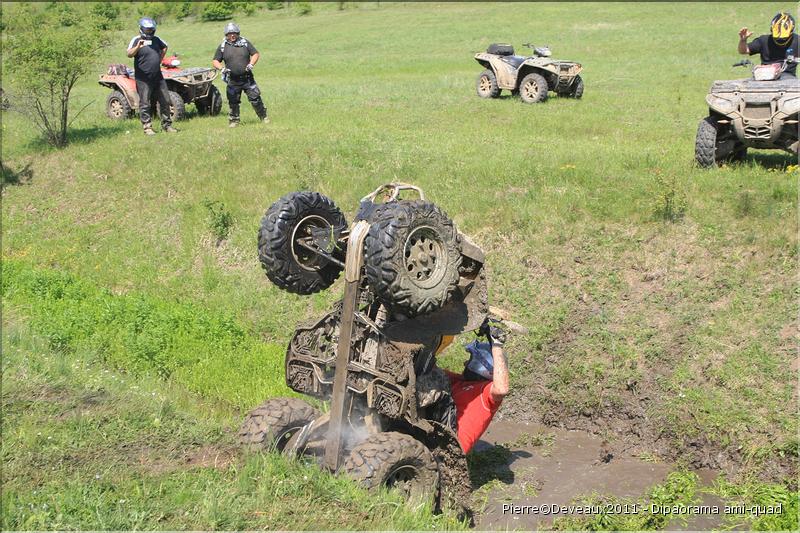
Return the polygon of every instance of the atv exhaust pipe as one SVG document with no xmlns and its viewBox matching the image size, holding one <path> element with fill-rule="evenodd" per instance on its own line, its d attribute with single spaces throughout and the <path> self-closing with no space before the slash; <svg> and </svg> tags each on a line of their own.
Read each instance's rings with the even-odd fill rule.
<svg viewBox="0 0 800 533">
<path fill-rule="evenodd" d="M 340 465 L 342 442 L 342 429 L 344 425 L 345 412 L 344 407 L 350 395 L 347 390 L 347 375 L 350 358 L 351 342 L 355 313 L 359 295 L 359 289 L 363 259 L 364 240 L 371 225 L 363 219 L 354 225 L 350 233 L 346 252 L 345 271 L 345 285 L 342 308 L 339 325 L 339 335 L 335 365 L 334 381 L 330 409 L 330 415 L 324 457 L 324 463 L 333 473 L 338 470 Z"/>
</svg>

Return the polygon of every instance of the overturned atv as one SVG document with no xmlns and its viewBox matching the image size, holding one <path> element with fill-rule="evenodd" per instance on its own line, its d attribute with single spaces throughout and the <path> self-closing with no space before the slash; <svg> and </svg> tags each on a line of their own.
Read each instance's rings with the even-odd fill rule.
<svg viewBox="0 0 800 533">
<path fill-rule="evenodd" d="M 399 488 L 410 498 L 421 499 L 465 511 L 471 490 L 466 460 L 452 428 L 437 421 L 436 405 L 421 405 L 417 398 L 417 380 L 434 368 L 436 351 L 443 337 L 477 329 L 487 316 L 488 306 L 483 252 L 462 235 L 443 211 L 425 199 L 420 189 L 404 184 L 388 184 L 363 199 L 354 224 L 348 227 L 342 212 L 330 199 L 316 192 L 293 192 L 276 201 L 264 215 L 259 235 L 259 257 L 269 279 L 279 287 L 298 294 L 311 294 L 329 287 L 344 270 L 344 297 L 330 312 L 318 320 L 298 327 L 286 351 L 286 383 L 294 391 L 330 402 L 330 411 L 324 414 L 298 398 L 273 398 L 248 414 L 239 434 L 243 442 L 253 447 L 312 456 L 331 471 L 347 473 L 369 488 L 387 486 Z M 402 190 L 415 190 L 420 199 L 404 200 L 399 197 Z"/>
<path fill-rule="evenodd" d="M 796 155 L 798 151 L 798 115 L 800 111 L 800 84 L 795 77 L 783 74 L 790 61 L 754 66 L 752 78 L 729 81 L 715 81 L 706 97 L 710 114 L 700 122 L 697 131 L 695 147 L 695 159 L 700 167 L 712 167 L 722 162 L 744 160 L 748 148 L 781 149 Z M 746 66 L 752 63 L 748 60 L 744 60 L 732 66 Z"/>
<path fill-rule="evenodd" d="M 503 90 L 509 90 L 514 94 L 518 94 L 523 102 L 528 103 L 544 102 L 550 90 L 562 97 L 581 98 L 584 91 L 584 82 L 579 74 L 582 70 L 581 63 L 552 59 L 550 49 L 546 47 L 537 47 L 527 42 L 524 46 L 532 49 L 532 55 L 528 56 L 515 55 L 514 47 L 507 44 L 491 44 L 485 53 L 476 53 L 475 60 L 486 68 L 477 78 L 476 87 L 478 96 L 485 98 L 498 98 Z"/>
</svg>

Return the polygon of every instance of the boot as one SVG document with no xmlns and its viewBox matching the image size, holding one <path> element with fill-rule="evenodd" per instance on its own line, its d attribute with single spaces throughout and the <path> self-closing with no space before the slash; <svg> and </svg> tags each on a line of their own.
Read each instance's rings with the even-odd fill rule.
<svg viewBox="0 0 800 533">
<path fill-rule="evenodd" d="M 167 133 L 176 133 L 180 130 L 178 130 L 171 125 L 168 125 L 163 127 L 163 131 Z"/>
<path fill-rule="evenodd" d="M 145 135 L 151 136 L 156 134 L 152 127 L 152 123 L 147 123 L 143 124 L 143 131 Z"/>
<path fill-rule="evenodd" d="M 235 121 L 231 120 L 230 122 L 229 120 L 229 128 L 234 128 L 238 126 L 239 125 L 239 121 Z"/>
<path fill-rule="evenodd" d="M 269 124 L 271 121 L 269 117 L 270 116 L 264 116 L 261 120 L 263 124 Z"/>
</svg>

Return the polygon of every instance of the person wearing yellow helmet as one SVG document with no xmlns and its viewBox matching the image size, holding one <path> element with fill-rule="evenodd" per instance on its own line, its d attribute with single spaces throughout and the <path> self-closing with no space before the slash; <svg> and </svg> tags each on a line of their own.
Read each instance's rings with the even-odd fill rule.
<svg viewBox="0 0 800 533">
<path fill-rule="evenodd" d="M 738 53 L 745 55 L 751 55 L 760 54 L 761 62 L 765 64 L 781 62 L 791 56 L 798 56 L 798 35 L 795 31 L 795 20 L 790 13 L 780 12 L 773 17 L 770 27 L 770 34 L 761 35 L 748 43 L 747 39 L 754 34 L 745 27 L 739 31 L 739 38 Z M 788 63 L 784 74 L 796 75 L 796 62 Z"/>
</svg>

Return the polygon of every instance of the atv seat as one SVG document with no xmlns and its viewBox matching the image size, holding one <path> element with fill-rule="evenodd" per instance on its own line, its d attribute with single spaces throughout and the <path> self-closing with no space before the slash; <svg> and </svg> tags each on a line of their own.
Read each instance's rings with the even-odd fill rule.
<svg viewBox="0 0 800 533">
<path fill-rule="evenodd" d="M 525 57 L 516 55 L 512 55 L 508 56 L 505 56 L 500 59 L 510 65 L 515 69 L 518 69 L 526 59 Z"/>
</svg>

